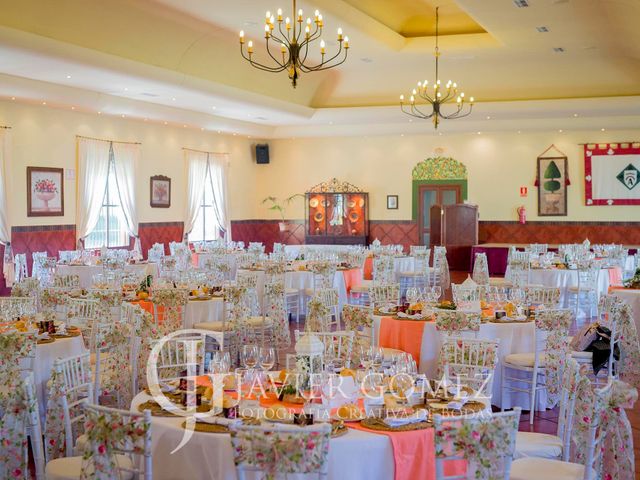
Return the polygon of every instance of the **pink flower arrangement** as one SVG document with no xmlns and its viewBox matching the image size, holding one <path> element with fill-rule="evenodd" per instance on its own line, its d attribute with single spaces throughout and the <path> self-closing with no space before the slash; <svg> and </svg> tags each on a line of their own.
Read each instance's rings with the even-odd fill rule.
<svg viewBox="0 0 640 480">
<path fill-rule="evenodd" d="M 38 193 L 57 193 L 58 190 L 56 184 L 52 180 L 48 179 L 41 179 L 35 183 L 34 187 L 34 191 Z"/>
</svg>

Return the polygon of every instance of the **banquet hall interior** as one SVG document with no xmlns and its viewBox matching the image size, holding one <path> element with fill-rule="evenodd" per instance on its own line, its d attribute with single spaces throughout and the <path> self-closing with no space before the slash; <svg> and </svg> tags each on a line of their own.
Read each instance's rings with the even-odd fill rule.
<svg viewBox="0 0 640 480">
<path fill-rule="evenodd" d="M 640 1 L 617 0 L 0 0 L 0 433 L 0 479 L 190 479 L 317 478 L 355 480 L 473 479 L 631 480 L 640 478 L 640 411 L 637 403 L 640 369 Z"/>
</svg>

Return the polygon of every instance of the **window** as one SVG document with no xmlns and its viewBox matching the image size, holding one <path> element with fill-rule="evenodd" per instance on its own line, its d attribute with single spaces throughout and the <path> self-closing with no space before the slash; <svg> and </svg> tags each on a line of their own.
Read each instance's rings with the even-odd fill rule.
<svg viewBox="0 0 640 480">
<path fill-rule="evenodd" d="M 214 209 L 214 195 L 211 168 L 216 168 L 208 164 L 206 174 L 206 179 L 202 201 L 196 217 L 195 224 L 189 235 L 189 242 L 211 241 L 220 238 L 220 227 L 217 221 Z"/>
<path fill-rule="evenodd" d="M 105 247 L 129 247 L 129 236 L 127 232 L 125 215 L 121 206 L 119 189 L 115 173 L 115 167 L 113 149 L 110 147 L 108 173 L 106 181 L 105 192 L 98 221 L 92 232 L 85 239 L 85 248 L 89 249 Z"/>
</svg>

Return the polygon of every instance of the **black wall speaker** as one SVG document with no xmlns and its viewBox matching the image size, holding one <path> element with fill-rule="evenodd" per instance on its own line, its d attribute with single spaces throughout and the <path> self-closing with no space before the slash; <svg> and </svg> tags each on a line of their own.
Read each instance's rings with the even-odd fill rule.
<svg viewBox="0 0 640 480">
<path fill-rule="evenodd" d="M 255 146 L 256 158 L 256 164 L 270 164 L 269 153 L 269 148 L 268 144 L 258 144 Z"/>
</svg>

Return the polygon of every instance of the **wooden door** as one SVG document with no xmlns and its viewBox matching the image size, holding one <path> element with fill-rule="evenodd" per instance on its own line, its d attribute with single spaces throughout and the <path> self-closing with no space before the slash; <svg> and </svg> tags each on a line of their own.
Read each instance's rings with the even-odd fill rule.
<svg viewBox="0 0 640 480">
<path fill-rule="evenodd" d="M 461 185 L 419 185 L 418 198 L 419 240 L 420 244 L 429 246 L 431 243 L 431 233 L 430 229 L 431 219 L 431 214 L 430 210 L 433 205 L 448 205 L 462 203 L 462 190 Z"/>
</svg>

